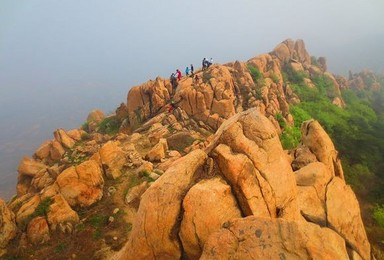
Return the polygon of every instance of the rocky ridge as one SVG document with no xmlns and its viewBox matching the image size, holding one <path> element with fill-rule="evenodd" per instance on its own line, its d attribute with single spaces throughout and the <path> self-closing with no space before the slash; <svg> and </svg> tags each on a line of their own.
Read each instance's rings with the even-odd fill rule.
<svg viewBox="0 0 384 260">
<path fill-rule="evenodd" d="M 67 131 L 59 128 L 54 134 L 54 139 L 43 143 L 32 157 L 23 158 L 20 163 L 16 197 L 7 204 L 0 200 L 0 253 L 5 255 L 10 243 L 27 248 L 34 245 L 40 246 L 61 236 L 77 236 L 88 220 L 81 213 L 96 208 L 104 202 L 119 206 L 109 218 L 108 225 L 113 226 L 113 217 L 117 218 L 119 210 L 126 214 L 121 221 L 133 223 L 132 229 L 121 239 L 115 236 L 98 245 L 102 249 L 89 257 L 123 259 L 186 258 L 197 259 L 278 257 L 282 258 L 359 259 L 370 259 L 370 247 L 361 218 L 359 206 L 354 193 L 345 182 L 342 168 L 332 141 L 316 120 L 307 121 L 302 127 L 302 140 L 298 147 L 289 152 L 283 150 L 278 137 L 282 130 L 276 118 L 279 113 L 287 124 L 293 124 L 293 119 L 289 112 L 289 104 L 301 102 L 282 73 L 286 67 L 303 74 L 307 87 L 315 87 L 310 79 L 317 75 L 322 75 L 332 80 L 336 96 L 332 97 L 335 105 L 344 106 L 339 88 L 349 84 L 347 79 L 336 78 L 326 71 L 325 58 L 319 58 L 315 64 L 305 48 L 303 41 L 285 40 L 270 53 L 258 56 L 247 61 L 212 65 L 207 71 L 197 71 L 198 82 L 187 76 L 181 80 L 176 90 L 172 89 L 170 82 L 159 77 L 129 90 L 126 104 L 122 104 L 112 116 L 106 117 L 101 111 L 94 111 L 88 116 L 86 128 Z M 101 122 L 108 122 L 106 128 L 116 123 L 120 128 L 120 134 L 100 134 Z M 127 181 L 132 183 L 132 179 L 140 179 L 123 194 L 117 183 Z M 172 99 L 179 105 L 171 114 L 166 110 Z"/>
</svg>

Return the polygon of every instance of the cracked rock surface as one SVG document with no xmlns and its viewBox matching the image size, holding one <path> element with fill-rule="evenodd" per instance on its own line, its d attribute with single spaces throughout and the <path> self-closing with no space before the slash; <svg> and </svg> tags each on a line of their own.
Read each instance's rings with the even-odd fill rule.
<svg viewBox="0 0 384 260">
<path fill-rule="evenodd" d="M 370 259 L 370 247 L 361 218 L 358 203 L 350 187 L 346 185 L 339 168 L 337 153 L 327 134 L 316 121 L 306 122 L 302 128 L 304 139 L 299 148 L 307 153 L 293 153 L 301 157 L 301 168 L 294 171 L 291 163 L 296 160 L 291 160 L 283 150 L 275 128 L 271 122 L 256 109 L 251 109 L 234 116 L 223 123 L 217 131 L 211 143 L 203 150 L 198 149 L 179 159 L 143 194 L 135 223 L 128 243 L 115 257 L 115 259 L 173 259 L 185 257 L 189 259 L 266 259 L 344 259 L 353 258 Z"/>
</svg>

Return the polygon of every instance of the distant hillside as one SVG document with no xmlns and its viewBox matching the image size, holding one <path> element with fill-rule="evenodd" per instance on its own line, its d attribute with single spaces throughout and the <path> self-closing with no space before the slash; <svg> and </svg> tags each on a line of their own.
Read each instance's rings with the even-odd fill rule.
<svg viewBox="0 0 384 260">
<path fill-rule="evenodd" d="M 326 50 L 330 70 L 334 73 L 346 75 L 348 71 L 358 72 L 364 69 L 369 69 L 377 73 L 384 74 L 384 54 L 383 50 L 384 42 L 384 35 L 373 35 L 369 37 L 362 38 L 352 42 L 349 42 L 343 45 L 332 45 L 327 46 L 327 44 L 322 48 Z"/>
</svg>

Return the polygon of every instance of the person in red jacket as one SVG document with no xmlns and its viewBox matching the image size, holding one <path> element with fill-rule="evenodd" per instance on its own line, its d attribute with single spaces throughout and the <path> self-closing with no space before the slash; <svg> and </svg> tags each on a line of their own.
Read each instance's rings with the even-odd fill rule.
<svg viewBox="0 0 384 260">
<path fill-rule="evenodd" d="M 178 81 L 180 81 L 182 76 L 180 70 L 178 69 L 177 68 L 176 73 Z"/>
</svg>

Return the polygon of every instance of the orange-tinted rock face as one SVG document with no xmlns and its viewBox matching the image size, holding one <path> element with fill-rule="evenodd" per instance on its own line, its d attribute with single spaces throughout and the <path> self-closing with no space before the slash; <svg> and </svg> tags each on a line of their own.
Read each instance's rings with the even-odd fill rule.
<svg viewBox="0 0 384 260">
<path fill-rule="evenodd" d="M 31 243 L 35 245 L 42 244 L 46 242 L 50 239 L 49 231 L 49 227 L 45 217 L 36 217 L 29 222 L 27 229 L 27 235 L 28 239 Z"/>
<path fill-rule="evenodd" d="M 10 240 L 12 240 L 16 235 L 16 231 L 15 216 L 13 212 L 9 209 L 4 201 L 0 199 L 0 257 L 2 254 L 2 252 Z"/>
<path fill-rule="evenodd" d="M 291 257 L 323 259 L 348 259 L 348 252 L 369 260 L 370 248 L 361 219 L 358 204 L 352 191 L 341 178 L 336 151 L 328 136 L 316 121 L 310 121 L 303 125 L 303 139 L 301 151 L 289 158 L 283 150 L 273 124 L 255 108 L 235 115 L 222 124 L 205 151 L 196 150 L 175 162 L 142 196 L 136 220 L 129 241 L 125 247 L 116 257 L 120 259 L 151 258 L 178 258 L 183 255 L 193 259 L 226 259 L 231 256 L 240 259 L 274 257 Z M 292 171 L 291 162 L 297 161 L 299 156 L 302 163 L 297 171 Z"/>
<path fill-rule="evenodd" d="M 101 111 L 93 111 L 87 119 L 89 135 L 80 130 L 65 131 L 59 128 L 54 134 L 55 139 L 44 143 L 37 149 L 33 158 L 24 158 L 19 165 L 18 197 L 8 206 L 16 213 L 15 217 L 0 204 L 0 253 L 14 234 L 15 222 L 21 227 L 48 196 L 52 201 L 45 216 L 32 219 L 27 228 L 27 237 L 32 244 L 45 243 L 55 232 L 71 234 L 80 220 L 74 208 L 91 206 L 103 198 L 104 178 L 117 179 L 125 173 L 141 175 L 148 172 L 148 181 L 129 189 L 124 202 L 135 211 L 129 218 L 136 217 L 128 242 L 115 257 L 121 259 L 177 259 L 183 257 L 194 259 L 262 258 L 347 259 L 348 255 L 369 260 L 370 248 L 361 219 L 358 204 L 351 189 L 345 184 L 342 167 L 335 147 L 327 134 L 317 121 L 309 120 L 303 124 L 301 145 L 288 154 L 283 149 L 278 137 L 282 130 L 276 116 L 280 114 L 286 124 L 293 125 L 294 121 L 288 106 L 300 102 L 291 85 L 283 80 L 282 67 L 287 66 L 305 75 L 304 82 L 310 87 L 315 87 L 309 76 L 326 76 L 334 86 L 333 104 L 344 107 L 339 88 L 348 86 L 348 80 L 343 81 L 326 72 L 326 62 L 319 60 L 320 65 L 312 64 L 303 42 L 287 40 L 277 46 L 271 53 L 257 56 L 245 62 L 238 61 L 222 65 L 213 65 L 205 71 L 196 71 L 197 80 L 187 77 L 181 78 L 176 89 L 172 89 L 169 81 L 160 78 L 132 88 L 128 93 L 127 102 L 118 108 L 115 118 L 134 134 L 104 135 L 96 131 L 105 116 Z M 87 160 L 76 166 L 69 166 L 75 157 Z M 369 78 L 369 73 L 358 75 L 357 81 Z"/>
<path fill-rule="evenodd" d="M 241 217 L 241 213 L 238 207 L 235 197 L 232 195 L 231 188 L 222 178 L 217 177 L 212 179 L 204 180 L 193 186 L 188 192 L 183 201 L 183 207 L 184 211 L 183 218 L 180 229 L 180 235 L 185 253 L 190 259 L 197 259 L 201 254 L 204 245 L 210 235 L 220 229 L 223 224 L 231 219 Z"/>
<path fill-rule="evenodd" d="M 204 247 L 203 253 L 200 259 L 228 259 L 229 256 L 235 259 L 349 259 L 346 249 L 344 241 L 338 234 L 328 229 L 310 223 L 298 222 L 282 219 L 268 219 L 251 216 L 246 218 L 241 218 L 231 220 L 224 228 L 210 236 Z"/>
<path fill-rule="evenodd" d="M 63 196 L 68 202 L 72 206 L 77 206 L 86 207 L 91 205 L 102 198 L 103 194 L 103 189 L 104 181 L 102 172 L 100 167 L 98 163 L 92 160 L 83 162 L 81 165 L 71 167 L 63 171 L 57 178 L 56 183 L 58 185 L 60 192 Z"/>
<path fill-rule="evenodd" d="M 106 177 L 112 179 L 116 179 L 122 175 L 122 169 L 125 163 L 126 163 L 126 159 L 124 151 L 119 146 L 119 142 L 109 141 L 100 148 L 99 151 L 92 156 L 91 159 L 95 160 L 104 171 Z"/>
</svg>

